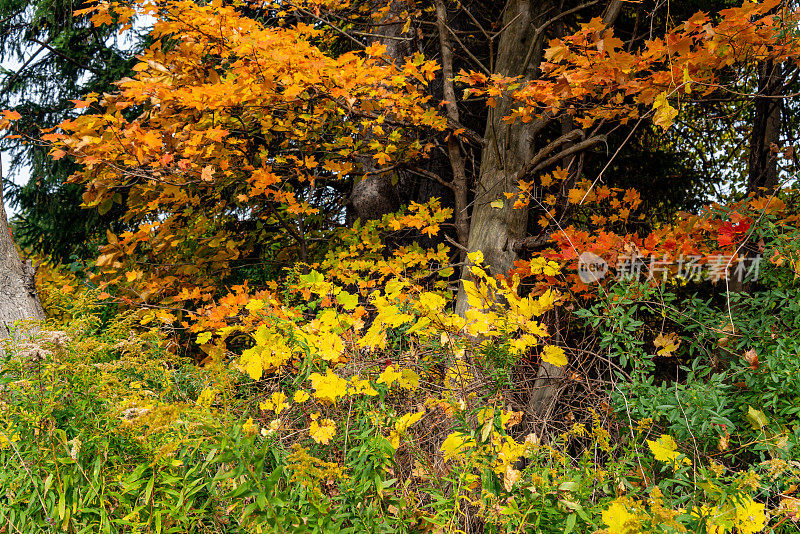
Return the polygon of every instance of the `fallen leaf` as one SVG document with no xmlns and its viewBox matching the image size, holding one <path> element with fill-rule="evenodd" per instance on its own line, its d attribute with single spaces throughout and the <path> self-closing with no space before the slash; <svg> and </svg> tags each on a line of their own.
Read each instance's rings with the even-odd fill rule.
<svg viewBox="0 0 800 534">
<path fill-rule="evenodd" d="M 758 370 L 760 365 L 759 363 L 759 359 L 758 355 L 755 350 L 752 348 L 745 352 L 744 357 L 749 365 L 750 369 L 754 370 Z"/>
<path fill-rule="evenodd" d="M 660 348 L 657 353 L 660 356 L 670 356 L 679 346 L 681 342 L 676 333 L 672 333 L 665 335 L 661 332 L 654 341 L 655 348 Z"/>
</svg>

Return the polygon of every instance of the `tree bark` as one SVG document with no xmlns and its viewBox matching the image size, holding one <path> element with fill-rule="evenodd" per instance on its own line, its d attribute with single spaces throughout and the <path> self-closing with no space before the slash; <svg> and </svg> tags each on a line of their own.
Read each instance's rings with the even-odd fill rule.
<svg viewBox="0 0 800 534">
<path fill-rule="evenodd" d="M 777 154 L 772 152 L 771 147 L 778 144 L 780 135 L 782 100 L 779 96 L 783 87 L 783 78 L 781 74 L 781 65 L 775 65 L 771 60 L 758 64 L 759 76 L 758 91 L 755 101 L 755 113 L 751 139 L 748 175 L 748 193 L 757 193 L 763 188 L 766 194 L 771 194 L 778 185 Z"/>
<path fill-rule="evenodd" d="M 516 191 L 518 180 L 536 172 L 568 155 L 575 154 L 605 140 L 601 135 L 589 138 L 573 145 L 576 140 L 572 132 L 538 150 L 535 149 L 536 137 L 547 125 L 558 117 L 546 116 L 526 124 L 518 122 L 509 125 L 502 120 L 511 110 L 514 103 L 508 98 L 499 98 L 495 107 L 491 109 L 487 124 L 479 178 L 477 183 L 467 248 L 471 252 L 482 250 L 485 264 L 492 274 L 504 274 L 512 268 L 521 242 L 525 240 L 528 217 L 528 210 L 516 209 L 503 193 Z M 495 72 L 509 76 L 521 76 L 526 80 L 536 79 L 543 56 L 545 37 L 545 29 L 561 17 L 549 18 L 545 16 L 554 6 L 548 1 L 511 0 L 507 3 L 502 25 L 504 29 L 498 44 L 495 65 Z M 603 18 L 605 24 L 612 25 L 621 13 L 623 0 L 611 0 L 607 5 Z M 459 292 L 455 311 L 463 315 L 467 308 L 467 298 L 462 286 Z M 461 277 L 469 277 L 469 270 L 465 268 Z"/>
<path fill-rule="evenodd" d="M 454 135 L 450 134 L 447 140 L 447 149 L 453 176 L 450 186 L 454 195 L 454 219 L 459 245 L 467 246 L 469 234 L 469 219 L 467 210 L 468 186 L 465 168 L 465 159 L 458 141 Z M 447 12 L 444 0 L 436 0 L 437 27 L 439 34 L 443 75 L 443 94 L 448 117 L 453 123 L 458 124 L 460 119 L 453 82 L 453 52 L 447 25 Z M 463 252 L 461 256 L 462 261 L 466 260 L 466 256 Z"/>
<path fill-rule="evenodd" d="M 490 110 L 484 137 L 485 145 L 482 153 L 480 172 L 476 188 L 467 248 L 470 252 L 481 251 L 491 274 L 504 273 L 511 269 L 517 256 L 513 249 L 514 242 L 524 239 L 528 215 L 527 210 L 515 209 L 502 193 L 515 190 L 517 174 L 532 157 L 535 134 L 544 127 L 545 121 L 536 121 L 526 124 L 518 122 L 509 125 L 501 119 L 512 111 L 513 101 L 508 98 L 499 98 L 495 107 Z M 543 53 L 543 35 L 536 32 L 537 14 L 546 12 L 546 6 L 530 0 L 510 0 L 507 4 L 502 24 L 503 32 L 499 39 L 496 58 L 494 63 L 496 72 L 508 76 L 522 76 L 526 79 L 534 79 Z M 456 305 L 456 312 L 463 315 L 467 308 L 466 294 L 461 286 Z M 502 208 L 490 205 L 497 200 L 503 200 Z M 461 278 L 469 278 L 469 270 L 465 268 Z"/>
<path fill-rule="evenodd" d="M 528 211 L 524 209 L 514 209 L 514 203 L 505 198 L 504 193 L 516 190 L 518 180 L 536 172 L 568 155 L 576 154 L 603 140 L 600 135 L 586 140 L 584 131 L 565 131 L 559 139 L 536 150 L 536 137 L 549 123 L 559 117 L 545 117 L 527 124 L 519 123 L 507 124 L 501 119 L 510 113 L 514 102 L 507 98 L 500 98 L 490 114 L 485 135 L 485 142 L 471 220 L 468 248 L 469 252 L 482 251 L 485 264 L 492 274 L 505 274 L 512 268 L 526 235 Z M 511 0 L 507 3 L 495 64 L 497 72 L 509 76 L 521 76 L 528 80 L 535 79 L 543 55 L 544 31 L 549 22 L 541 16 L 552 6 L 529 0 Z M 551 412 L 560 380 L 566 369 L 542 362 L 527 403 L 527 412 L 541 421 Z M 604 14 L 604 23 L 611 25 L 621 13 L 622 0 L 611 0 Z M 456 307 L 457 313 L 463 315 L 468 307 L 465 291 L 460 286 Z M 461 278 L 470 277 L 469 269 L 465 267 Z"/>
<path fill-rule="evenodd" d="M 29 320 L 40 321 L 45 318 L 44 311 L 36 293 L 34 280 L 35 270 L 30 263 L 22 261 L 12 238 L 4 206 L 2 194 L 2 187 L 0 185 L 0 260 L 2 264 L 0 271 L 0 322 L 7 335 L 27 337 L 36 327 L 29 324 L 15 326 L 15 322 Z M 0 184 L 2 184 L 2 176 L 0 172 Z"/>
</svg>

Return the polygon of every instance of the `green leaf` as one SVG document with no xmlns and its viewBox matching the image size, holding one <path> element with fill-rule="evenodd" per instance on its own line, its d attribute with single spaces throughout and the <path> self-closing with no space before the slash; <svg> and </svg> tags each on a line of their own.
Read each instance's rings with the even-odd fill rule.
<svg viewBox="0 0 800 534">
<path fill-rule="evenodd" d="M 65 497 L 65 493 L 61 492 L 59 492 L 59 498 L 58 507 L 59 519 L 63 519 L 65 516 L 66 506 Z"/>
<path fill-rule="evenodd" d="M 113 198 L 109 198 L 103 202 L 98 206 L 98 211 L 100 215 L 104 215 L 110 211 L 113 206 L 114 200 L 113 202 Z"/>
<path fill-rule="evenodd" d="M 573 530 L 576 524 L 576 513 L 572 513 L 568 515 L 565 523 L 564 534 L 570 534 Z"/>
<path fill-rule="evenodd" d="M 577 482 L 573 481 L 567 481 L 562 483 L 561 483 L 558 488 L 561 491 L 575 491 L 579 489 L 579 485 Z"/>
<path fill-rule="evenodd" d="M 760 430 L 768 425 L 768 419 L 764 413 L 759 410 L 755 410 L 752 406 L 748 406 L 748 412 L 746 418 L 750 423 L 754 430 Z"/>
<path fill-rule="evenodd" d="M 149 503 L 151 498 L 153 488 L 155 481 L 155 473 L 148 482 L 145 492 L 145 503 Z"/>
<path fill-rule="evenodd" d="M 307 274 L 299 276 L 299 280 L 305 283 L 310 285 L 314 285 L 319 284 L 324 282 L 324 278 L 322 274 L 315 270 L 313 270 Z"/>
<path fill-rule="evenodd" d="M 44 488 L 42 494 L 43 499 L 47 494 L 48 491 L 52 485 L 53 480 L 54 476 L 51 472 L 47 477 L 44 482 Z"/>
<path fill-rule="evenodd" d="M 582 507 L 579 503 L 562 499 L 560 499 L 557 501 L 566 507 L 572 510 L 580 510 L 583 508 Z"/>
<path fill-rule="evenodd" d="M 336 295 L 337 300 L 339 303 L 345 310 L 352 311 L 355 309 L 358 304 L 358 296 L 349 293 L 345 291 L 341 290 Z"/>
</svg>

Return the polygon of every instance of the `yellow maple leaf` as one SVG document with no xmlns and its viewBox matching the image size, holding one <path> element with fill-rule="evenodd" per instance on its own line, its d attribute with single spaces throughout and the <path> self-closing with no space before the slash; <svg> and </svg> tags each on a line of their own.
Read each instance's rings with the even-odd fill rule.
<svg viewBox="0 0 800 534">
<path fill-rule="evenodd" d="M 396 370 L 392 365 L 388 365 L 385 369 L 379 376 L 377 382 L 378 384 L 385 383 L 387 387 L 391 388 L 392 384 L 397 381 L 402 377 L 402 373 Z"/>
<path fill-rule="evenodd" d="M 419 387 L 419 383 L 420 379 L 419 375 L 410 369 L 406 368 L 401 371 L 401 376 L 398 378 L 398 382 L 401 388 L 409 390 L 414 391 Z"/>
<path fill-rule="evenodd" d="M 287 396 L 282 392 L 276 392 L 272 394 L 271 398 L 265 401 L 260 403 L 259 407 L 263 410 L 270 411 L 274 411 L 277 416 L 285 409 L 289 407 L 289 403 L 285 401 L 287 401 Z"/>
<path fill-rule="evenodd" d="M 406 433 L 408 429 L 421 419 L 425 412 L 421 411 L 419 412 L 413 412 L 404 415 L 395 422 L 394 428 L 390 435 L 390 442 L 396 450 L 399 446 L 399 441 L 401 436 Z"/>
<path fill-rule="evenodd" d="M 369 381 L 358 377 L 353 377 L 350 379 L 350 383 L 348 387 L 348 395 L 358 395 L 377 396 L 378 392 L 374 389 Z"/>
<path fill-rule="evenodd" d="M 242 363 L 248 375 L 255 380 L 259 380 L 261 378 L 263 371 L 263 367 L 261 361 L 261 354 L 264 348 L 257 346 L 251 348 L 244 350 L 242 354 Z"/>
<path fill-rule="evenodd" d="M 640 522 L 636 515 L 630 511 L 627 500 L 623 498 L 619 498 L 614 500 L 608 508 L 602 512 L 602 519 L 608 528 L 608 534 L 634 534 L 639 532 Z"/>
<path fill-rule="evenodd" d="M 431 292 L 424 292 L 419 295 L 418 302 L 421 308 L 426 311 L 441 311 L 446 304 L 446 300 L 439 295 Z"/>
<path fill-rule="evenodd" d="M 765 505 L 754 501 L 752 497 L 748 496 L 736 505 L 736 512 L 735 525 L 739 533 L 744 534 L 754 534 L 761 531 L 765 528 L 767 521 L 767 517 L 765 513 Z"/>
<path fill-rule="evenodd" d="M 312 373 L 309 378 L 315 391 L 314 396 L 319 399 L 325 401 L 335 404 L 336 400 L 340 397 L 346 395 L 348 382 L 328 369 L 325 376 L 318 373 Z"/>
<path fill-rule="evenodd" d="M 448 436 L 441 445 L 440 450 L 444 455 L 444 460 L 448 461 L 458 456 L 469 448 L 473 448 L 476 444 L 475 440 L 467 435 L 460 432 L 455 432 L 448 435 Z"/>
<path fill-rule="evenodd" d="M 473 265 L 477 265 L 482 264 L 484 260 L 483 254 L 480 250 L 467 254 L 468 259 Z"/>
<path fill-rule="evenodd" d="M 544 275 L 549 276 L 556 276 L 559 272 L 560 267 L 557 262 L 552 261 L 548 261 L 544 267 L 542 271 Z"/>
<path fill-rule="evenodd" d="M 323 419 L 319 420 L 315 419 L 311 423 L 309 430 L 310 435 L 315 442 L 328 445 L 335 434 L 336 428 L 335 422 L 330 419 Z"/>
<path fill-rule="evenodd" d="M 667 130 L 673 123 L 678 111 L 670 105 L 667 99 L 667 93 L 666 91 L 659 94 L 656 98 L 653 104 L 653 109 L 655 110 L 654 123 L 659 126 L 664 130 Z"/>
<path fill-rule="evenodd" d="M 390 156 L 384 152 L 380 152 L 374 155 L 373 154 L 373 159 L 377 160 L 377 161 L 380 165 L 384 165 L 388 162 L 392 160 Z"/>
<path fill-rule="evenodd" d="M 479 289 L 474 282 L 464 279 L 462 282 L 464 290 L 467 295 L 469 308 L 484 309 L 488 307 L 488 293 L 485 288 Z"/>
<path fill-rule="evenodd" d="M 317 349 L 322 358 L 327 361 L 336 362 L 340 360 L 345 347 L 340 337 L 334 334 L 330 333 L 329 334 L 323 335 L 317 337 Z"/>
<path fill-rule="evenodd" d="M 678 348 L 681 342 L 676 333 L 670 333 L 666 335 L 662 333 L 655 338 L 654 343 L 655 347 L 661 349 L 656 353 L 661 356 L 669 356 Z"/>
<path fill-rule="evenodd" d="M 263 300 L 257 299 L 252 299 L 247 303 L 245 307 L 248 311 L 253 312 L 260 310 L 264 308 L 264 304 Z"/>
<path fill-rule="evenodd" d="M 555 366 L 562 367 L 568 363 L 564 350 L 561 347 L 550 345 L 544 347 L 542 354 L 542 360 Z"/>
<path fill-rule="evenodd" d="M 659 437 L 656 441 L 647 440 L 647 443 L 655 459 L 667 463 L 676 463 L 681 453 L 677 451 L 677 445 L 674 439 L 670 435 L 664 434 Z M 688 465 L 692 463 L 688 458 L 684 457 L 679 462 Z"/>
</svg>

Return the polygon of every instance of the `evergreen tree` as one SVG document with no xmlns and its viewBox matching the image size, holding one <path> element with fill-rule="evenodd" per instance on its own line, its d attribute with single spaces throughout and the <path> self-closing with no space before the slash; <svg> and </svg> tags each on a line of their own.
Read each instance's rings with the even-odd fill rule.
<svg viewBox="0 0 800 534">
<path fill-rule="evenodd" d="M 25 118 L 19 122 L 20 138 L 4 141 L 3 148 L 11 153 L 11 169 L 30 168 L 30 178 L 27 183 L 17 185 L 7 179 L 4 183 L 6 197 L 17 212 L 12 222 L 16 241 L 22 246 L 50 256 L 60 261 L 90 257 L 96 250 L 96 245 L 104 240 L 106 227 L 119 225 L 120 214 L 111 209 L 104 213 L 82 209 L 81 187 L 64 183 L 76 168 L 68 159 L 53 161 L 47 153 L 47 148 L 34 141 L 40 136 L 40 130 L 52 127 L 76 114 L 73 101 L 90 92 L 102 93 L 110 90 L 113 82 L 127 75 L 143 40 L 134 27 L 118 33 L 123 25 L 96 27 L 80 12 L 90 3 L 71 0 L 2 0 L 0 4 L 0 55 L 5 65 L 17 64 L 0 72 L 0 107 L 17 109 Z"/>
</svg>

